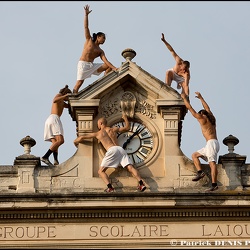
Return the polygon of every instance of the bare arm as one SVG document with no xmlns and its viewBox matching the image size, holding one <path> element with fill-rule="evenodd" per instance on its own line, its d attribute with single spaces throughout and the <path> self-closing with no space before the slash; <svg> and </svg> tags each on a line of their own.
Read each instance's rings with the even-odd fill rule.
<svg viewBox="0 0 250 250">
<path fill-rule="evenodd" d="M 84 7 L 85 11 L 84 22 L 84 26 L 85 36 L 86 40 L 91 39 L 91 35 L 90 34 L 89 28 L 88 25 L 89 27 L 88 14 L 93 10 L 89 10 L 89 5 L 87 5 Z"/>
<path fill-rule="evenodd" d="M 122 118 L 123 118 L 125 122 L 125 126 L 124 127 L 120 127 L 118 132 L 124 133 L 123 132 L 129 131 L 130 127 L 130 123 L 129 122 L 126 114 L 123 114 Z"/>
<path fill-rule="evenodd" d="M 60 102 L 60 101 L 65 99 L 69 94 L 68 93 L 64 95 L 60 94 L 58 94 L 54 97 L 53 102 L 54 103 Z"/>
<path fill-rule="evenodd" d="M 97 136 L 97 132 L 93 132 L 95 133 L 88 133 L 88 134 L 77 137 L 74 141 L 74 144 L 77 148 L 78 146 L 78 144 L 82 142 L 86 139 L 96 138 L 95 137 Z"/>
<path fill-rule="evenodd" d="M 100 56 L 100 57 L 104 63 L 110 67 L 111 69 L 115 71 L 119 69 L 117 68 L 109 62 L 105 55 L 104 51 L 103 50 Z"/>
<path fill-rule="evenodd" d="M 183 88 L 185 93 L 189 96 L 189 87 L 190 75 L 189 71 L 190 70 L 186 71 L 181 75 L 184 77 L 184 81 Z"/>
<path fill-rule="evenodd" d="M 212 113 L 209 106 L 208 105 L 200 93 L 201 92 L 195 92 L 196 96 L 196 98 L 200 99 L 201 102 L 204 108 L 207 112 L 212 114 Z"/>
<path fill-rule="evenodd" d="M 122 133 L 128 131 L 129 131 L 130 127 L 130 123 L 129 122 L 126 114 L 123 114 L 122 118 L 123 118 L 125 122 L 125 126 L 121 127 L 113 127 L 113 131 L 117 133 L 120 132 L 118 133 Z"/>
<path fill-rule="evenodd" d="M 181 63 L 183 61 L 177 54 L 171 45 L 166 41 L 163 33 L 162 32 L 162 37 L 161 39 L 169 50 L 177 63 Z"/>
<path fill-rule="evenodd" d="M 195 118 L 200 119 L 202 116 L 194 110 L 190 103 L 187 99 L 187 98 L 186 94 L 182 93 L 181 96 L 187 109 L 188 109 Z"/>
</svg>

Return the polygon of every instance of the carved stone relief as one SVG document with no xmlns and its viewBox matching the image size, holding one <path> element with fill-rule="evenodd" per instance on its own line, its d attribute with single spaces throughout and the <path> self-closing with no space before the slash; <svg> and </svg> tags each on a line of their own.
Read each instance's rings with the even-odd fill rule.
<svg viewBox="0 0 250 250">
<path fill-rule="evenodd" d="M 154 106 L 149 104 L 146 99 L 146 98 L 141 95 L 141 94 L 137 92 L 133 93 L 129 91 L 125 91 L 122 95 L 117 97 L 118 96 L 114 94 L 115 98 L 110 98 L 106 101 L 101 104 L 99 110 L 100 114 L 106 118 L 108 118 L 113 115 L 120 111 L 124 112 L 127 116 L 133 118 L 135 112 L 137 112 L 149 117 L 149 118 L 154 119 L 156 118 L 156 111 L 154 110 Z"/>
</svg>

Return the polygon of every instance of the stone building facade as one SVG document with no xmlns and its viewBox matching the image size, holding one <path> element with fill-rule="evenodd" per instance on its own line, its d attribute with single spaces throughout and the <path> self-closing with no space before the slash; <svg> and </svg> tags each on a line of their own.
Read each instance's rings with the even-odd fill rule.
<svg viewBox="0 0 250 250">
<path fill-rule="evenodd" d="M 101 248 L 144 248 L 148 249 L 187 248 L 249 248 L 250 244 L 250 204 L 249 187 L 250 165 L 246 163 L 246 156 L 234 153 L 234 148 L 240 141 L 231 134 L 222 141 L 228 148 L 228 154 L 220 155 L 217 164 L 219 190 L 213 193 L 204 192 L 211 184 L 209 164 L 202 164 L 207 174 L 200 182 L 191 182 L 196 172 L 193 162 L 181 151 L 182 123 L 187 113 L 185 106 L 178 92 L 144 70 L 133 61 L 136 53 L 133 49 L 126 49 L 122 53 L 125 59 L 118 72 L 112 72 L 94 82 L 78 93 L 69 97 L 69 113 L 75 123 L 79 135 L 95 131 L 97 120 L 102 116 L 106 117 L 110 126 L 123 126 L 122 111 L 128 115 L 132 130 L 118 138 L 121 145 L 140 127 L 140 132 L 134 135 L 126 149 L 135 166 L 145 181 L 147 188 L 143 193 L 136 191 L 137 182 L 128 172 L 120 167 L 107 171 L 116 190 L 114 193 L 103 193 L 104 185 L 97 172 L 105 151 L 96 139 L 90 139 L 79 145 L 75 154 L 66 161 L 55 167 L 43 166 L 39 157 L 32 155 L 31 149 L 37 142 L 28 135 L 19 142 L 24 148 L 24 154 L 16 157 L 13 166 L 0 166 L 0 248 L 12 249 L 25 248 L 37 249 L 60 248 Z"/>
</svg>

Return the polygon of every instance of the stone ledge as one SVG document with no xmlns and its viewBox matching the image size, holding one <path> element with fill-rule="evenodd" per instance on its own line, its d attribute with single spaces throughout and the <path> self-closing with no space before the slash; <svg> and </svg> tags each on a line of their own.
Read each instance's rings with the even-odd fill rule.
<svg viewBox="0 0 250 250">
<path fill-rule="evenodd" d="M 235 193 L 231 192 L 227 194 L 217 193 L 199 194 L 195 193 L 191 194 L 171 193 L 144 193 L 134 192 L 132 193 L 85 193 L 63 194 L 18 194 L 12 195 L 0 194 L 0 210 L 13 209 L 24 209 L 29 207 L 33 209 L 62 209 L 71 208 L 73 209 L 78 208 L 87 209 L 110 208 L 114 209 L 127 208 L 153 208 L 202 207 L 239 207 L 237 206 L 246 207 L 250 207 L 250 192 Z"/>
</svg>

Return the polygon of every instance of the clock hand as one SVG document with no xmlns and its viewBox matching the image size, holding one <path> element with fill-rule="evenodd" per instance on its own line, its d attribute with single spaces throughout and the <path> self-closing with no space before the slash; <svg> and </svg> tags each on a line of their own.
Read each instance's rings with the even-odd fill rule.
<svg viewBox="0 0 250 250">
<path fill-rule="evenodd" d="M 145 128 L 140 128 L 142 129 L 138 129 L 125 141 L 127 142 L 124 142 L 123 146 L 122 146 L 124 150 L 130 142 L 132 138 L 143 130 Z"/>
</svg>

